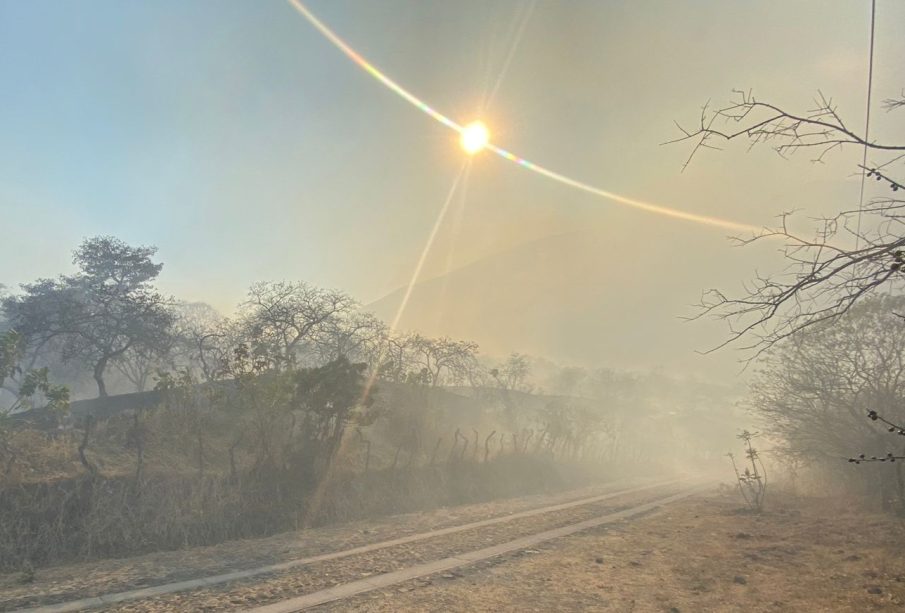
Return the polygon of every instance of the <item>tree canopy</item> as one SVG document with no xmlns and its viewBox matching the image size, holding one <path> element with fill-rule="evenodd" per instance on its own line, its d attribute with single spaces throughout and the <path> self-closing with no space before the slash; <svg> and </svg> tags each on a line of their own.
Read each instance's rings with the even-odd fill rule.
<svg viewBox="0 0 905 613">
<path fill-rule="evenodd" d="M 61 342 L 61 354 L 64 360 L 78 362 L 90 369 L 100 396 L 107 396 L 105 374 L 112 361 L 124 359 L 129 353 L 153 353 L 161 351 L 167 341 L 172 318 L 165 299 L 152 285 L 163 265 L 152 261 L 156 247 L 132 247 L 113 237 L 103 236 L 85 240 L 73 253 L 73 262 L 79 270 L 73 275 L 62 275 L 55 279 L 40 279 L 33 283 L 22 285 L 22 294 L 6 297 L 1 304 L 11 325 L 23 338 L 31 351 L 38 351 L 53 341 Z"/>
</svg>

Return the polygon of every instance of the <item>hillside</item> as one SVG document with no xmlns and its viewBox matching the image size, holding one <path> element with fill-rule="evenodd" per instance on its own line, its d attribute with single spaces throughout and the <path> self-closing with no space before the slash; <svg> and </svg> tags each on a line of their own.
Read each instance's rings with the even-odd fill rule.
<svg viewBox="0 0 905 613">
<path fill-rule="evenodd" d="M 399 329 L 476 340 L 487 355 L 503 355 L 516 351 L 589 366 L 607 366 L 620 369 L 649 369 L 662 367 L 674 373 L 691 374 L 710 379 L 734 374 L 738 371 L 737 356 L 727 351 L 711 357 L 696 353 L 724 341 L 725 328 L 718 322 L 685 322 L 681 318 L 690 314 L 704 287 L 733 285 L 732 257 L 710 257 L 701 247 L 707 244 L 726 249 L 723 237 L 673 236 L 668 248 L 656 236 L 641 246 L 631 234 L 618 235 L 599 229 L 550 236 L 523 244 L 417 284 L 401 320 Z M 405 292 L 403 287 L 367 306 L 383 319 L 391 321 Z M 694 270 L 702 285 L 687 284 L 688 270 Z M 693 251 L 689 248 L 693 242 L 699 247 Z"/>
</svg>

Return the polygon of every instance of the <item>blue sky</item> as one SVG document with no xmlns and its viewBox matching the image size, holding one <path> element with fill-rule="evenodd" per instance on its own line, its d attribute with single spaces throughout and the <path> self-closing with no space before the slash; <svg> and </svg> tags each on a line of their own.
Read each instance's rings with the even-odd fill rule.
<svg viewBox="0 0 905 613">
<path fill-rule="evenodd" d="M 213 301 L 237 296 L 252 279 L 288 275 L 327 285 L 343 285 L 334 268 L 358 265 L 345 252 L 383 246 L 368 240 L 377 224 L 388 238 L 415 231 L 435 213 L 432 209 L 401 216 L 382 201 L 419 198 L 422 185 L 432 200 L 445 189 L 457 163 L 457 150 L 446 151 L 450 136 L 376 87 L 324 42 L 282 2 L 34 3 L 2 4 L 0 76 L 9 87 L 0 121 L 4 137 L 0 152 L 0 190 L 7 227 L 17 229 L 4 248 L 3 278 L 9 283 L 56 272 L 66 265 L 69 251 L 82 236 L 105 233 L 159 246 L 168 269 L 163 281 L 186 293 L 211 284 Z M 363 30 L 375 22 L 366 11 L 349 4 L 345 10 L 324 10 L 340 26 L 350 20 Z M 462 88 L 464 105 L 478 82 Z M 399 38 L 389 30 L 382 32 L 391 44 Z M 342 234 L 353 225 L 351 241 Z M 420 40 L 437 40 L 426 31 Z M 413 27 L 403 19 L 396 28 Z"/>
</svg>

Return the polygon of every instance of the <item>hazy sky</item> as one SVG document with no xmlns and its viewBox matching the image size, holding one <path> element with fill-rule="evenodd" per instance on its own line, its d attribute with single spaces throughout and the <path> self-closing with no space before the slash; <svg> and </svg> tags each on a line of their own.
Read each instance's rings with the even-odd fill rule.
<svg viewBox="0 0 905 613">
<path fill-rule="evenodd" d="M 463 156 L 454 135 L 386 90 L 334 49 L 283 1 L 73 1 L 0 0 L 0 223 L 0 283 L 10 285 L 69 270 L 70 251 L 86 235 L 113 234 L 129 242 L 158 245 L 165 266 L 160 285 L 166 292 L 230 309 L 255 279 L 298 279 L 345 290 L 367 303 L 405 284 Z M 609 190 L 695 212 L 762 225 L 782 210 L 805 207 L 810 214 L 857 201 L 856 150 L 834 155 L 826 165 L 810 165 L 805 155 L 787 162 L 766 149 L 745 154 L 742 142 L 723 153 L 708 152 L 680 174 L 688 148 L 658 144 L 677 135 L 673 119 L 693 124 L 704 101 L 724 102 L 738 86 L 794 109 L 807 109 L 818 88 L 834 98 L 854 127 L 863 124 L 869 1 L 692 2 L 338 1 L 310 1 L 310 8 L 386 73 L 458 121 L 483 117 L 499 144 L 541 164 Z M 636 249 L 695 260 L 672 303 L 687 304 L 701 288 L 746 278 L 755 266 L 770 266 L 762 251 L 731 252 L 723 231 L 627 210 L 544 179 L 486 153 L 476 158 L 465 197 L 457 201 L 424 270 L 427 278 L 544 236 L 594 228 L 602 241 L 630 236 Z M 899 94 L 905 72 L 905 3 L 879 0 L 874 100 Z M 491 109 L 480 108 L 509 54 L 518 21 L 534 7 Z M 631 278 L 607 291 L 631 296 L 648 282 Z M 882 112 L 876 113 L 875 134 L 900 138 Z M 671 248 L 673 237 L 682 244 L 682 254 Z"/>
</svg>

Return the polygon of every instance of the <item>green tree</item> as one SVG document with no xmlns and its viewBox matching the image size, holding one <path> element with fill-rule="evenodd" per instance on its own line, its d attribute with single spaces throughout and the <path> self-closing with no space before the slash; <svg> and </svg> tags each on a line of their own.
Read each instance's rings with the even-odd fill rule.
<svg viewBox="0 0 905 613">
<path fill-rule="evenodd" d="M 16 396 L 12 405 L 0 411 L 0 417 L 4 417 L 14 412 L 31 407 L 35 398 L 42 397 L 45 401 L 45 407 L 55 412 L 62 412 L 69 408 L 69 390 L 64 386 L 53 384 L 49 380 L 47 367 L 23 372 L 19 364 L 23 353 L 23 343 L 22 338 L 15 330 L 10 330 L 0 335 L 0 387 L 10 379 L 21 377 Z"/>
<path fill-rule="evenodd" d="M 29 346 L 36 350 L 53 341 L 60 341 L 62 357 L 65 361 L 77 361 L 90 369 L 97 385 L 99 397 L 108 395 L 104 377 L 112 362 L 126 359 L 131 351 L 142 356 L 165 351 L 172 319 L 164 298 L 152 285 L 163 265 L 152 261 L 156 247 L 132 247 L 115 238 L 103 236 L 85 240 L 73 254 L 73 262 L 79 269 L 75 275 L 40 280 L 22 286 L 22 294 L 4 298 L 2 306 L 12 326 L 22 335 Z"/>
<path fill-rule="evenodd" d="M 304 412 L 305 420 L 303 430 L 309 439 L 308 444 L 317 448 L 319 459 L 329 462 L 339 448 L 346 426 L 352 423 L 366 425 L 373 416 L 366 410 L 372 405 L 375 388 L 365 389 L 365 373 L 367 365 L 363 363 L 351 363 L 343 356 L 322 366 L 298 371 L 295 376 L 295 398 L 294 405 Z"/>
</svg>

